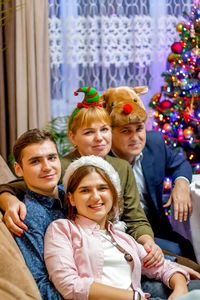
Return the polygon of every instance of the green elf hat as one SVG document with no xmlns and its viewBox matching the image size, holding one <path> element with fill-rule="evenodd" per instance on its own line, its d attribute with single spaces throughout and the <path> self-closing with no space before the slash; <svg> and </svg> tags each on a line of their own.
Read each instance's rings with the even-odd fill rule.
<svg viewBox="0 0 200 300">
<path fill-rule="evenodd" d="M 70 126 L 71 126 L 73 119 L 76 113 L 82 108 L 87 108 L 94 105 L 95 106 L 103 107 L 102 106 L 100 103 L 99 98 L 100 97 L 96 89 L 92 87 L 84 86 L 78 89 L 74 92 L 74 95 L 77 96 L 79 92 L 84 92 L 85 94 L 85 96 L 82 102 L 80 102 L 77 104 L 77 108 L 74 111 L 71 116 L 70 122 Z"/>
</svg>

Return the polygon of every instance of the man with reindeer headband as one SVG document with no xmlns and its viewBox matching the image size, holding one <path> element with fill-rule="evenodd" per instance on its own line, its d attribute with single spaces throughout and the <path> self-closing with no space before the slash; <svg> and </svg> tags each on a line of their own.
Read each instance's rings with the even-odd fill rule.
<svg viewBox="0 0 200 300">
<path fill-rule="evenodd" d="M 145 126 L 145 122 L 147 118 L 147 114 L 139 95 L 145 94 L 149 89 L 145 86 L 132 88 L 126 87 L 110 88 L 103 93 L 100 98 L 101 102 L 111 117 L 112 135 L 112 151 L 108 154 L 127 160 L 133 169 L 140 195 L 141 203 L 151 225 L 155 235 L 155 240 L 161 248 L 189 258 L 195 261 L 196 259 L 191 243 L 173 230 L 169 221 L 164 211 L 164 207 L 169 207 L 173 202 L 174 208 L 174 218 L 180 222 L 185 221 L 192 211 L 189 189 L 189 184 L 192 178 L 192 171 L 189 163 L 181 156 L 167 147 L 161 133 L 154 131 L 146 131 Z M 162 201 L 164 177 L 168 175 L 172 177 L 173 184 L 173 188 L 168 202 L 164 205 Z"/>
</svg>

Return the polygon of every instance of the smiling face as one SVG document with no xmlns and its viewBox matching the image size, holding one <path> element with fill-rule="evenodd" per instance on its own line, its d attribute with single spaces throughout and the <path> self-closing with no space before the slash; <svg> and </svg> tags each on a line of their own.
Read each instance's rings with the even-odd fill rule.
<svg viewBox="0 0 200 300">
<path fill-rule="evenodd" d="M 111 211 L 113 204 L 113 196 L 110 188 L 108 184 L 102 177 L 102 176 L 95 171 L 92 172 L 83 177 L 76 189 L 73 193 L 68 192 L 68 197 L 70 202 L 72 206 L 75 206 L 78 214 L 94 221 L 98 223 L 101 229 L 104 229 L 106 222 L 108 213 Z"/>
<path fill-rule="evenodd" d="M 111 148 L 111 139 L 112 141 L 111 129 L 109 125 L 107 123 L 103 122 L 93 122 L 90 126 L 84 127 L 84 126 L 77 129 L 75 133 L 73 135 L 72 131 L 69 131 L 69 135 L 70 139 L 73 144 L 73 145 L 77 146 L 79 152 L 81 156 L 88 155 L 94 155 L 102 157 L 104 157 L 107 155 Z"/>
<path fill-rule="evenodd" d="M 141 153 L 145 145 L 146 141 L 146 133 L 145 126 L 144 122 L 141 123 L 127 124 L 123 126 L 118 127 L 114 127 L 112 131 L 112 148 L 115 153 L 121 158 L 126 160 L 130 163 L 134 162 L 135 157 Z"/>
<path fill-rule="evenodd" d="M 54 197 L 58 197 L 57 185 L 60 178 L 61 172 L 61 167 L 60 162 L 55 144 L 49 140 L 45 140 L 44 142 L 38 143 L 34 143 L 27 146 L 22 150 L 22 154 L 21 165 L 19 163 L 15 162 L 14 166 L 16 175 L 19 176 L 23 176 L 25 182 L 29 189 L 37 193 L 48 196 Z"/>
</svg>

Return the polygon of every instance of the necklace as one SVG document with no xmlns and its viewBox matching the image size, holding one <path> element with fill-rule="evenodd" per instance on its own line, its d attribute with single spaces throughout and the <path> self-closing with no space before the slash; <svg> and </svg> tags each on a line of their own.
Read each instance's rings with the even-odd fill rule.
<svg viewBox="0 0 200 300">
<path fill-rule="evenodd" d="M 105 235 L 101 230 L 100 232 L 101 236 L 107 240 L 115 247 L 120 251 L 122 252 L 120 248 L 118 247 L 117 243 L 112 241 L 112 238 L 109 234 L 110 239 L 106 236 L 106 232 Z M 124 253 L 124 257 L 127 262 L 131 262 L 133 259 L 133 258 L 130 254 L 126 253 Z"/>
</svg>

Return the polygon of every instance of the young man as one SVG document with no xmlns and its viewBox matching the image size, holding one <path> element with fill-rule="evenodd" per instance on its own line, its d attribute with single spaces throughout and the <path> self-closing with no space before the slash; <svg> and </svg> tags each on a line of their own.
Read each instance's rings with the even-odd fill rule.
<svg viewBox="0 0 200 300">
<path fill-rule="evenodd" d="M 112 152 L 108 153 L 126 160 L 132 165 L 141 199 L 141 203 L 151 225 L 155 235 L 155 241 L 162 249 L 170 251 L 179 255 L 182 255 L 196 261 L 196 258 L 191 243 L 180 235 L 173 231 L 170 223 L 164 212 L 164 207 L 169 207 L 173 201 L 174 207 L 174 217 L 181 222 L 187 219 L 187 215 L 192 212 L 189 190 L 189 186 L 192 176 L 192 171 L 188 162 L 181 156 L 167 147 L 161 134 L 156 131 L 152 131 L 146 132 L 145 123 L 147 116 L 143 105 L 138 95 L 144 94 L 147 90 L 146 87 L 131 88 L 125 87 L 108 89 L 101 97 L 103 103 L 111 118 L 112 132 Z M 163 183 L 164 179 L 167 175 L 172 177 L 173 187 L 169 200 L 164 206 L 162 201 L 163 191 Z"/>
<path fill-rule="evenodd" d="M 15 239 L 23 255 L 27 265 L 31 272 L 38 286 L 43 299 L 63 299 L 54 286 L 48 279 L 48 274 L 43 257 L 43 240 L 45 232 L 49 224 L 56 219 L 65 217 L 63 206 L 64 192 L 58 185 L 61 173 L 61 166 L 55 141 L 50 133 L 36 129 L 26 131 L 23 135 L 19 137 L 14 146 L 13 151 L 15 159 L 14 167 L 16 175 L 23 178 L 27 187 L 23 202 L 26 206 L 26 218 L 23 217 L 23 211 L 21 212 L 21 216 L 24 221 L 24 229 L 28 228 L 21 236 L 15 237 Z"/>
</svg>

